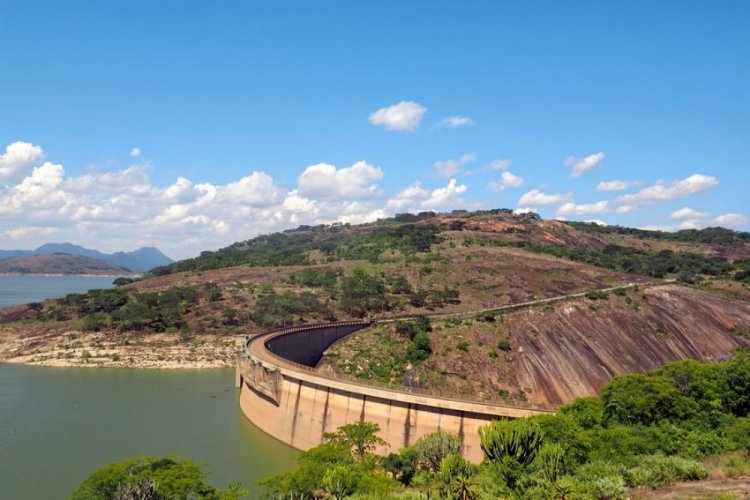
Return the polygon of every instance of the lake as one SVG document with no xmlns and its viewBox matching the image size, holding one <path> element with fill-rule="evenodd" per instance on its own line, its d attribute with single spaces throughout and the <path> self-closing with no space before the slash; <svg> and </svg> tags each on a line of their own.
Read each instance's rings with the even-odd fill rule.
<svg viewBox="0 0 750 500">
<path fill-rule="evenodd" d="M 297 452 L 259 430 L 245 418 L 239 407 L 233 369 L 209 370 L 143 370 L 76 368 L 55 368 L 0 364 L 0 497 L 11 499 L 47 499 L 64 498 L 91 472 L 106 464 L 132 456 L 177 454 L 207 465 L 209 482 L 220 488 L 238 480 L 257 497 L 258 490 L 251 485 L 256 480 L 293 467 Z"/>
<path fill-rule="evenodd" d="M 88 474 L 109 463 L 133 456 L 177 454 L 207 466 L 209 482 L 221 488 L 238 481 L 256 497 L 259 490 L 252 485 L 257 480 L 293 467 L 297 452 L 259 430 L 245 418 L 239 407 L 239 391 L 234 388 L 234 370 L 152 370 L 85 368 L 55 368 L 0 364 L 0 499 L 64 499 Z M 112 285 L 112 277 L 52 276 L 0 276 L 0 307 L 21 304 Z"/>
<path fill-rule="evenodd" d="M 69 276 L 19 275 L 0 275 L 0 307 L 5 307 L 39 301 L 49 298 L 61 297 L 69 293 L 82 292 L 96 288 L 110 288 L 115 278 L 111 277 Z"/>
</svg>

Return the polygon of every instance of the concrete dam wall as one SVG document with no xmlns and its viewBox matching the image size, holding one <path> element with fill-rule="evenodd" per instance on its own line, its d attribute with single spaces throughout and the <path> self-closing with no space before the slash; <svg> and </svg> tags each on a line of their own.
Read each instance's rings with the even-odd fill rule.
<svg viewBox="0 0 750 500">
<path fill-rule="evenodd" d="M 236 385 L 241 388 L 240 403 L 243 414 L 263 431 L 300 450 L 306 450 L 322 443 L 325 432 L 333 432 L 342 425 L 359 421 L 369 421 L 380 425 L 380 436 L 391 446 L 378 448 L 377 453 L 388 453 L 413 444 L 423 435 L 440 430 L 457 434 L 463 439 L 462 454 L 471 461 L 479 462 L 482 457 L 477 428 L 495 419 L 522 417 L 549 412 L 450 399 L 402 390 L 388 389 L 322 375 L 313 368 L 327 348 L 338 339 L 370 325 L 366 322 L 354 321 L 285 329 L 260 335 L 247 340 L 238 354 Z"/>
</svg>

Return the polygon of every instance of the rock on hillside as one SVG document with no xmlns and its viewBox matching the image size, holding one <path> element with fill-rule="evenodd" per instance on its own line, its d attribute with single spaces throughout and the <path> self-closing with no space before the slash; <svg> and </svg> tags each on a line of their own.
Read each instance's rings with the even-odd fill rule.
<svg viewBox="0 0 750 500">
<path fill-rule="evenodd" d="M 638 312 L 614 294 L 607 301 L 589 301 L 559 305 L 552 313 L 527 312 L 509 324 L 514 352 L 514 369 L 518 384 L 525 392 L 529 401 L 550 407 L 568 402 L 577 397 L 595 395 L 613 376 L 652 369 L 666 362 L 686 358 L 702 360 L 722 358 L 738 345 L 750 346 L 750 304 L 728 300 L 715 295 L 676 285 L 648 289 L 640 296 L 630 299 L 640 302 Z"/>
</svg>

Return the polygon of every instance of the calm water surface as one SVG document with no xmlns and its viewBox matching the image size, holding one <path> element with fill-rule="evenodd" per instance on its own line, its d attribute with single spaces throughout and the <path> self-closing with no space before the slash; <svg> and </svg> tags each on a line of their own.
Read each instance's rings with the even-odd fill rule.
<svg viewBox="0 0 750 500">
<path fill-rule="evenodd" d="M 111 277 L 65 276 L 17 275 L 0 275 L 0 307 L 5 307 L 39 301 L 49 298 L 61 297 L 69 293 L 82 292 L 96 288 L 110 288 L 115 278 Z"/>
<path fill-rule="evenodd" d="M 178 454 L 207 465 L 210 474 L 208 481 L 223 488 L 238 480 L 256 496 L 258 492 L 251 484 L 256 480 L 292 467 L 296 451 L 264 434 L 251 424 L 240 411 L 233 370 L 178 370 L 168 371 L 82 368 L 54 368 L 0 364 L 0 498 L 17 499 L 63 499 L 92 471 L 108 463 L 132 456 Z"/>
</svg>

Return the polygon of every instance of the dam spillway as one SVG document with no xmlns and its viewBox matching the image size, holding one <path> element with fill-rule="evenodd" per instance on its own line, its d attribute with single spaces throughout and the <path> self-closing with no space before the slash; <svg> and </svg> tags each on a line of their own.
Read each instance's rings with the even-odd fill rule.
<svg viewBox="0 0 750 500">
<path fill-rule="evenodd" d="M 380 426 L 380 435 L 390 446 L 377 449 L 382 455 L 412 445 L 423 435 L 437 431 L 452 432 L 462 439 L 462 454 L 471 461 L 478 462 L 483 458 L 476 429 L 493 420 L 551 413 L 547 411 L 446 398 L 404 388 L 394 389 L 365 384 L 321 373 L 314 368 L 327 348 L 337 341 L 356 331 L 371 326 L 367 321 L 346 321 L 288 328 L 245 338 L 238 354 L 236 384 L 240 389 L 240 406 L 246 417 L 263 431 L 296 449 L 307 450 L 322 443 L 326 432 L 333 432 L 340 426 L 359 421 L 375 422 Z"/>
</svg>

